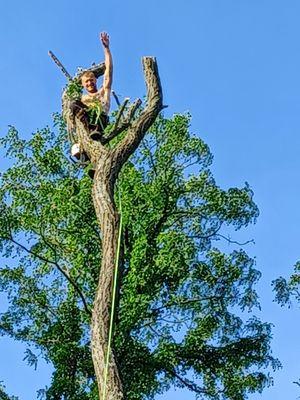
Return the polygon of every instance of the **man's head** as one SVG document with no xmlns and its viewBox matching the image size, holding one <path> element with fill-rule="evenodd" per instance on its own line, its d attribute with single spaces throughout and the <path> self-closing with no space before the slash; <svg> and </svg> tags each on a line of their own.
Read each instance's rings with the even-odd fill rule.
<svg viewBox="0 0 300 400">
<path fill-rule="evenodd" d="M 82 86 L 85 88 L 88 93 L 95 93 L 97 90 L 97 81 L 95 76 L 93 72 L 89 71 L 82 73 L 81 80 Z"/>
</svg>

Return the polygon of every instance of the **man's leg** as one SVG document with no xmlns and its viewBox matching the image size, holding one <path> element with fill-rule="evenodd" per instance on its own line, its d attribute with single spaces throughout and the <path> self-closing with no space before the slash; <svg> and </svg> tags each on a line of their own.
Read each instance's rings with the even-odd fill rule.
<svg viewBox="0 0 300 400">
<path fill-rule="evenodd" d="M 91 139 L 102 142 L 101 141 L 102 137 L 103 137 L 104 131 L 107 126 L 109 122 L 108 116 L 105 114 L 101 114 L 96 124 L 89 124 L 89 128 L 90 134 Z"/>
<path fill-rule="evenodd" d="M 76 117 L 79 118 L 82 123 L 86 126 L 88 126 L 88 123 L 87 106 L 84 104 L 79 100 L 75 100 L 71 102 L 70 107 L 71 112 L 74 118 Z"/>
<path fill-rule="evenodd" d="M 93 140 L 99 141 L 101 142 L 104 132 L 105 129 L 109 123 L 109 118 L 106 114 L 102 113 L 100 116 L 97 124 L 89 124 L 90 136 Z"/>
</svg>

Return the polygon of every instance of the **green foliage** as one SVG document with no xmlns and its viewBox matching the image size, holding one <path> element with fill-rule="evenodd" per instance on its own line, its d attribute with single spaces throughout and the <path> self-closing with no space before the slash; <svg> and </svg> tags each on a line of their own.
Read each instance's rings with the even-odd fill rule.
<svg viewBox="0 0 300 400">
<path fill-rule="evenodd" d="M 295 263 L 294 268 L 292 275 L 287 279 L 282 276 L 276 279 L 272 282 L 274 293 L 275 291 L 275 301 L 283 307 L 284 306 L 290 307 L 295 304 L 300 304 L 300 260 Z M 294 381 L 293 383 L 300 387 L 300 378 L 298 381 Z"/>
<path fill-rule="evenodd" d="M 74 80 L 69 80 L 69 81 L 65 90 L 66 90 L 66 94 L 69 99 L 72 100 L 80 100 L 82 94 L 83 88 L 79 80 L 77 79 L 72 79 Z"/>
<path fill-rule="evenodd" d="M 10 396 L 5 392 L 5 388 L 0 380 L 0 400 L 18 400 L 18 398 L 14 396 Z"/>
<path fill-rule="evenodd" d="M 283 277 L 280 277 L 273 281 L 273 286 L 275 293 L 275 300 L 282 306 L 286 305 L 290 306 L 293 299 L 297 302 L 300 302 L 300 293 L 299 289 L 300 287 L 300 260 L 295 264 L 293 273 L 288 280 Z"/>
<path fill-rule="evenodd" d="M 270 325 L 262 322 L 252 315 L 247 322 L 242 313 L 259 305 L 254 286 L 260 276 L 253 261 L 245 251 L 232 245 L 230 253 L 223 253 L 218 245 L 224 241 L 224 229 L 231 227 L 236 230 L 256 221 L 258 213 L 250 186 L 225 190 L 217 186 L 209 169 L 212 159 L 209 149 L 201 139 L 189 133 L 189 115 L 175 115 L 172 119 L 159 118 L 146 136 L 138 150 L 124 168 L 118 182 L 124 220 L 122 273 L 115 326 L 114 349 L 123 379 L 126 399 L 133 400 L 150 399 L 172 386 L 188 388 L 202 399 L 246 399 L 248 393 L 260 391 L 272 382 L 264 368 L 280 366 L 270 352 Z M 89 332 L 90 314 L 101 261 L 101 238 L 91 199 L 91 180 L 80 172 L 67 158 L 68 146 L 64 141 L 65 131 L 60 119 L 56 117 L 59 134 L 53 134 L 49 128 L 36 132 L 29 141 L 21 140 L 13 127 L 1 143 L 15 163 L 0 178 L 0 245 L 3 256 L 15 260 L 0 270 L 0 290 L 8 295 L 9 307 L 0 319 L 0 333 L 21 340 L 42 351 L 43 357 L 54 365 L 54 371 L 51 383 L 44 393 L 47 400 L 97 400 L 97 393 L 91 357 Z M 30 351 L 26 360 L 35 366 L 34 352 Z"/>
<path fill-rule="evenodd" d="M 100 122 L 101 124 L 101 117 L 100 119 L 103 109 L 102 111 L 102 106 L 100 102 L 100 101 L 95 100 L 89 105 L 88 112 L 89 122 L 92 124 L 97 124 Z"/>
</svg>

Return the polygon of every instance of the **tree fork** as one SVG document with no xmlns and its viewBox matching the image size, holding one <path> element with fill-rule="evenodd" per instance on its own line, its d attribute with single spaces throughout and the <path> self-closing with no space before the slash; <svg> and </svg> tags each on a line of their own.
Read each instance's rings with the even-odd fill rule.
<svg viewBox="0 0 300 400">
<path fill-rule="evenodd" d="M 163 109 L 161 84 L 155 57 L 143 57 L 142 61 L 147 89 L 147 104 L 137 118 L 123 125 L 127 132 L 124 138 L 118 143 L 114 149 L 109 149 L 99 142 L 92 141 L 85 126 L 76 118 L 76 124 L 78 136 L 83 148 L 95 166 L 95 173 L 92 194 L 97 219 L 100 226 L 102 238 L 102 258 L 97 289 L 93 306 L 91 325 L 91 335 L 92 355 L 99 392 L 99 400 L 102 400 L 105 379 L 104 375 L 108 341 L 114 271 L 116 259 L 119 224 L 119 215 L 114 200 L 114 191 L 116 179 L 123 166 L 130 156 L 136 150 L 147 131 L 154 122 L 159 113 Z M 124 397 L 122 383 L 115 358 L 112 350 L 109 365 L 105 400 L 122 400 Z"/>
</svg>

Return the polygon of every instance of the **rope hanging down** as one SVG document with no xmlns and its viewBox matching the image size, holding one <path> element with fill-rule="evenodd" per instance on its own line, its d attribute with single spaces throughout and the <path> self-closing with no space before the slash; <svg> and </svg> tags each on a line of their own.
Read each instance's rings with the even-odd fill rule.
<svg viewBox="0 0 300 400">
<path fill-rule="evenodd" d="M 116 257 L 114 274 L 113 289 L 112 296 L 111 311 L 109 331 L 108 343 L 105 363 L 104 378 L 104 384 L 102 400 L 106 400 L 107 381 L 108 375 L 109 363 L 111 351 L 111 347 L 113 332 L 113 327 L 115 308 L 116 300 L 116 296 L 118 276 L 118 269 L 120 254 L 121 239 L 122 231 L 123 218 L 122 213 L 122 206 L 121 199 L 120 190 L 118 187 L 119 204 L 119 208 L 120 220 L 118 238 Z"/>
</svg>

